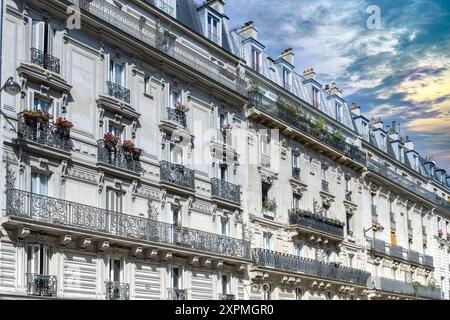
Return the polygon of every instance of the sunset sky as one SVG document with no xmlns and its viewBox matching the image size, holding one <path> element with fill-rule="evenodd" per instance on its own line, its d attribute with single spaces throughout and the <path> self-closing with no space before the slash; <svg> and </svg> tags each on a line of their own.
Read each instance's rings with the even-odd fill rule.
<svg viewBox="0 0 450 320">
<path fill-rule="evenodd" d="M 271 55 L 277 56 L 285 49 L 291 47 L 295 49 L 296 71 L 300 73 L 306 68 L 314 67 L 322 84 L 336 82 L 342 89 L 348 103 L 355 102 L 361 106 L 364 114 L 369 118 L 377 116 L 383 118 L 385 125 L 394 120 L 401 122 L 401 134 L 411 136 L 421 156 L 434 155 L 438 165 L 450 172 L 450 0 L 385 0 L 381 1 L 349 0 L 270 0 L 227 0 L 226 13 L 230 17 L 232 26 L 238 26 L 249 20 L 253 21 L 259 31 L 258 40 L 264 44 Z M 366 12 L 369 5 L 377 5 L 381 10 L 381 30 L 371 30 L 366 26 L 370 14 Z"/>
</svg>

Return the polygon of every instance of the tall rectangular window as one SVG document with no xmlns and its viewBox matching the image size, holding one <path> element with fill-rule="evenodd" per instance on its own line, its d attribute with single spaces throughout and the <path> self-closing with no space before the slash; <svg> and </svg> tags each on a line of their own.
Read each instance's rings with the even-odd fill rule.
<svg viewBox="0 0 450 320">
<path fill-rule="evenodd" d="M 119 191 L 111 189 L 108 189 L 106 195 L 106 208 L 108 211 L 119 212 L 123 212 L 123 206 L 122 208 L 123 202 L 123 193 Z"/>
<path fill-rule="evenodd" d="M 381 136 L 381 149 L 384 151 L 386 151 L 386 135 L 384 134 L 379 135 Z"/>
<path fill-rule="evenodd" d="M 403 147 L 399 145 L 398 147 L 399 161 L 404 162 L 404 158 Z"/>
<path fill-rule="evenodd" d="M 335 108 L 336 116 L 336 120 L 340 122 L 342 122 L 343 118 L 343 111 L 342 104 L 337 102 L 336 103 Z"/>
<path fill-rule="evenodd" d="M 293 194 L 293 209 L 300 209 L 300 205 L 301 197 L 297 194 Z"/>
<path fill-rule="evenodd" d="M 123 87 L 125 86 L 124 68 L 123 64 L 121 64 L 113 60 L 110 60 L 110 68 L 109 81 Z"/>
<path fill-rule="evenodd" d="M 37 194 L 45 196 L 48 196 L 48 176 L 39 173 L 33 172 L 32 171 L 31 178 L 31 193 Z"/>
<path fill-rule="evenodd" d="M 181 96 L 179 92 L 175 90 L 172 90 L 170 93 L 170 106 L 173 106 L 171 107 L 176 108 L 177 104 L 179 104 L 181 101 Z"/>
<path fill-rule="evenodd" d="M 267 250 L 272 250 L 273 248 L 272 234 L 264 232 L 263 235 L 263 248 Z"/>
<path fill-rule="evenodd" d="M 353 218 L 352 220 L 353 216 L 351 214 L 347 214 L 346 218 L 347 234 L 349 236 L 353 236 Z"/>
<path fill-rule="evenodd" d="M 221 235 L 224 236 L 229 237 L 230 235 L 230 227 L 229 218 L 223 217 L 222 216 L 220 220 L 221 226 Z"/>
<path fill-rule="evenodd" d="M 45 54 L 53 55 L 53 44 L 55 36 L 55 31 L 49 23 L 41 21 L 32 21 L 32 47 L 41 51 Z"/>
<path fill-rule="evenodd" d="M 179 289 L 180 287 L 180 269 L 177 267 L 173 267 L 172 270 L 171 274 L 172 282 L 172 288 L 175 289 Z"/>
<path fill-rule="evenodd" d="M 222 275 L 222 294 L 229 294 L 231 291 L 231 285 L 230 280 L 228 275 Z"/>
<path fill-rule="evenodd" d="M 49 247 L 42 244 L 35 244 L 26 246 L 27 260 L 27 273 L 39 275 L 48 275 L 48 271 L 50 256 L 50 251 Z"/>
<path fill-rule="evenodd" d="M 177 164 L 182 165 L 183 163 L 183 150 L 181 146 L 175 143 L 171 143 L 170 146 L 170 150 L 169 157 L 170 157 L 169 161 L 174 164 Z"/>
<path fill-rule="evenodd" d="M 286 90 L 291 91 L 292 85 L 292 75 L 291 71 L 284 67 L 283 68 L 283 83 L 284 87 Z"/>
<path fill-rule="evenodd" d="M 312 90 L 312 103 L 314 107 L 319 108 L 320 102 L 320 90 L 315 87 L 313 87 Z"/>
<path fill-rule="evenodd" d="M 214 42 L 219 42 L 219 20 L 211 15 L 208 15 L 208 38 Z"/>
<path fill-rule="evenodd" d="M 121 281 L 122 261 L 123 260 L 119 259 L 110 258 L 109 261 L 109 280 L 112 281 L 120 283 Z"/>
<path fill-rule="evenodd" d="M 269 184 L 262 182 L 262 203 L 264 204 L 269 198 L 269 191 L 271 186 Z"/>
<path fill-rule="evenodd" d="M 124 127 L 111 121 L 109 121 L 108 132 L 120 140 L 125 139 L 126 139 Z"/>
<path fill-rule="evenodd" d="M 369 136 L 368 135 L 368 124 L 366 122 L 362 122 L 362 135 L 365 137 Z"/>
<path fill-rule="evenodd" d="M 258 49 L 254 48 L 252 48 L 252 66 L 254 70 L 260 73 L 262 71 L 261 68 L 261 53 Z"/>
<path fill-rule="evenodd" d="M 302 257 L 303 251 L 303 244 L 298 242 L 296 243 L 294 243 L 294 255 L 299 256 L 297 257 Z"/>
<path fill-rule="evenodd" d="M 326 168 L 322 166 L 321 169 L 321 175 L 322 181 L 328 181 L 327 168 Z"/>
</svg>

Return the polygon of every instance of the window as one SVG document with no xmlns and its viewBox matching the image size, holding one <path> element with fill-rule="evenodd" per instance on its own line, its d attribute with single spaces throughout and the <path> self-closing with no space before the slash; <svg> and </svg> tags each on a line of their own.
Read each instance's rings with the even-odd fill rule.
<svg viewBox="0 0 450 320">
<path fill-rule="evenodd" d="M 55 31 L 49 23 L 41 21 L 33 21 L 32 26 L 32 47 L 41 51 L 45 54 L 49 54 L 52 55 L 53 51 L 53 44 L 55 36 Z"/>
<path fill-rule="evenodd" d="M 399 159 L 401 162 L 404 162 L 404 158 L 403 147 L 399 145 L 398 147 L 398 151 Z"/>
<path fill-rule="evenodd" d="M 299 158 L 297 153 L 292 153 L 292 167 L 294 168 L 298 168 L 299 162 Z"/>
<path fill-rule="evenodd" d="M 260 73 L 262 71 L 261 68 L 261 52 L 257 49 L 253 47 L 252 50 L 252 66 L 254 70 Z"/>
<path fill-rule="evenodd" d="M 125 139 L 126 139 L 124 127 L 115 123 L 111 121 L 109 123 L 108 132 L 110 133 L 120 140 Z"/>
<path fill-rule="evenodd" d="M 32 245 L 28 245 L 26 250 L 27 256 L 27 273 L 39 275 L 48 275 L 48 271 L 50 256 L 50 251 L 49 247 L 42 244 L 36 244 Z"/>
<path fill-rule="evenodd" d="M 172 204 L 171 206 L 172 220 L 172 224 L 176 225 L 181 223 L 180 220 L 180 209 L 179 207 Z"/>
<path fill-rule="evenodd" d="M 301 257 L 303 253 L 303 244 L 298 242 L 296 243 L 294 243 L 294 255 L 297 255 L 295 256 Z"/>
<path fill-rule="evenodd" d="M 291 91 L 292 85 L 292 75 L 291 71 L 284 67 L 283 68 L 283 83 L 284 87 L 286 90 Z"/>
<path fill-rule="evenodd" d="M 348 176 L 346 176 L 345 179 L 345 189 L 346 193 L 350 191 L 351 189 L 351 178 Z"/>
<path fill-rule="evenodd" d="M 415 170 L 418 170 L 419 166 L 418 163 L 418 159 L 417 155 L 414 154 L 413 157 L 413 166 Z"/>
<path fill-rule="evenodd" d="M 228 166 L 226 164 L 222 164 L 221 166 L 220 164 L 220 179 L 223 181 L 227 181 Z"/>
<path fill-rule="evenodd" d="M 325 263 L 330 263 L 332 259 L 331 260 L 332 254 L 332 252 L 330 251 L 325 251 Z"/>
<path fill-rule="evenodd" d="M 110 60 L 110 70 L 109 81 L 110 81 L 120 86 L 124 87 L 125 85 L 124 68 L 123 64 L 119 64 L 119 63 L 113 60 Z"/>
<path fill-rule="evenodd" d="M 37 194 L 45 196 L 48 196 L 48 176 L 39 173 L 33 172 L 32 171 L 31 178 L 31 193 Z"/>
<path fill-rule="evenodd" d="M 264 232 L 263 235 L 263 248 L 267 250 L 272 250 L 273 247 L 272 234 Z"/>
<path fill-rule="evenodd" d="M 229 237 L 230 235 L 230 227 L 229 218 L 223 217 L 222 216 L 220 220 L 221 226 L 221 235 L 224 236 Z"/>
<path fill-rule="evenodd" d="M 175 143 L 171 143 L 170 146 L 170 155 L 169 153 L 170 158 L 170 162 L 174 164 L 178 164 L 182 165 L 183 163 L 183 151 L 182 147 Z"/>
<path fill-rule="evenodd" d="M 342 122 L 343 117 L 343 113 L 342 104 L 337 102 L 336 103 L 335 107 L 336 111 L 335 109 L 336 115 L 336 120 L 340 122 Z"/>
<path fill-rule="evenodd" d="M 301 196 L 297 194 L 293 194 L 293 209 L 300 209 L 300 206 Z"/>
<path fill-rule="evenodd" d="M 208 15 L 208 38 L 213 41 L 217 43 L 220 39 L 219 34 L 219 20 L 211 15 Z"/>
<path fill-rule="evenodd" d="M 333 298 L 332 292 L 331 291 L 327 291 L 326 294 L 327 300 L 332 300 Z"/>
<path fill-rule="evenodd" d="M 397 239 L 396 234 L 393 230 L 391 233 L 391 243 L 393 246 L 397 246 Z"/>
<path fill-rule="evenodd" d="M 231 285 L 230 280 L 228 275 L 222 275 L 222 294 L 229 294 L 231 291 Z"/>
<path fill-rule="evenodd" d="M 386 151 L 386 136 L 385 134 L 381 134 L 381 149 L 384 151 Z"/>
<path fill-rule="evenodd" d="M 312 103 L 314 107 L 319 108 L 320 102 L 320 90 L 315 87 L 313 87 L 312 90 Z"/>
<path fill-rule="evenodd" d="M 268 199 L 268 194 L 271 186 L 269 184 L 262 182 L 262 203 L 264 204 Z"/>
<path fill-rule="evenodd" d="M 39 110 L 47 112 L 50 112 L 50 103 L 47 101 L 40 98 L 34 98 L 33 109 L 35 110 Z"/>
<path fill-rule="evenodd" d="M 174 108 L 176 108 L 177 104 L 181 102 L 181 95 L 179 91 L 173 90 L 172 90 L 170 94 L 170 105 Z"/>
<path fill-rule="evenodd" d="M 180 287 L 180 269 L 177 267 L 173 267 L 172 270 L 171 274 L 172 282 L 172 288 L 175 289 L 179 289 Z"/>
<path fill-rule="evenodd" d="M 321 175 L 322 181 L 328 181 L 327 176 L 327 168 L 323 166 L 321 168 Z"/>
<path fill-rule="evenodd" d="M 351 214 L 347 214 L 346 218 L 347 234 L 349 236 L 353 236 L 353 218 L 352 220 L 353 216 Z"/>
<path fill-rule="evenodd" d="M 362 122 L 362 135 L 366 137 L 368 136 L 368 124 L 366 122 Z"/>
<path fill-rule="evenodd" d="M 265 283 L 264 285 L 263 283 L 264 300 L 271 300 L 271 294 L 272 288 L 271 284 L 267 283 Z"/>
<path fill-rule="evenodd" d="M 296 288 L 296 300 L 302 300 L 303 298 L 303 289 L 301 288 Z"/>
<path fill-rule="evenodd" d="M 355 268 L 354 258 L 354 254 L 349 254 L 348 259 L 348 266 L 351 268 Z"/>
<path fill-rule="evenodd" d="M 123 212 L 123 206 L 122 208 L 123 202 L 123 193 L 119 191 L 111 189 L 108 189 L 106 193 L 106 208 L 108 211 L 119 212 Z"/>
<path fill-rule="evenodd" d="M 109 261 L 109 280 L 112 281 L 120 283 L 121 281 L 122 261 L 123 260 L 119 259 L 110 258 Z"/>
</svg>

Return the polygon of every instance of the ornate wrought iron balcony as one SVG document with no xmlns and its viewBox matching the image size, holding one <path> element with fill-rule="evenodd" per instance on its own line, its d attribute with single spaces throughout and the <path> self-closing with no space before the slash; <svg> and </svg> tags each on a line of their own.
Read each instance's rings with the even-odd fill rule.
<svg viewBox="0 0 450 320">
<path fill-rule="evenodd" d="M 272 251 L 263 249 L 253 249 L 253 259 L 258 266 L 273 268 L 290 272 L 296 272 L 311 276 L 334 280 L 366 286 L 370 275 L 370 273 L 357 269 L 340 266 L 334 263 L 327 263 L 316 260 L 301 257 Z"/>
<path fill-rule="evenodd" d="M 110 81 L 107 81 L 107 83 L 108 95 L 113 97 L 117 99 L 125 101 L 126 103 L 130 103 L 130 90 Z"/>
<path fill-rule="evenodd" d="M 441 299 L 441 290 L 438 288 L 427 287 L 411 283 L 382 277 L 370 277 L 368 284 L 370 288 L 382 291 L 404 295 L 411 296 L 415 296 L 423 298 L 434 299 L 438 300 Z"/>
<path fill-rule="evenodd" d="M 186 113 L 182 111 L 175 108 L 166 108 L 167 110 L 167 119 L 180 125 L 185 128 L 187 127 L 186 114 Z"/>
<path fill-rule="evenodd" d="M 49 54 L 47 54 L 40 50 L 35 48 L 31 48 L 31 63 L 35 64 L 45 69 L 55 73 L 60 74 L 60 59 L 57 58 Z"/>
<path fill-rule="evenodd" d="M 322 180 L 322 191 L 329 193 L 329 182 L 325 180 Z"/>
<path fill-rule="evenodd" d="M 381 176 L 387 180 L 397 185 L 398 185 L 424 199 L 438 206 L 442 209 L 450 213 L 450 202 L 447 201 L 441 198 L 433 192 L 429 191 L 420 185 L 413 182 L 407 178 L 395 172 L 388 167 L 380 164 L 371 159 L 370 158 L 367 162 L 368 169 L 373 172 Z"/>
<path fill-rule="evenodd" d="M 69 133 L 60 132 L 53 122 L 43 123 L 36 120 L 27 119 L 22 113 L 18 113 L 18 138 L 37 143 L 42 145 L 51 147 L 63 150 L 68 152 L 72 150 L 73 144 Z"/>
<path fill-rule="evenodd" d="M 187 290 L 183 289 L 175 288 L 168 288 L 168 300 L 187 300 Z"/>
<path fill-rule="evenodd" d="M 37 296 L 45 296 L 49 297 L 57 295 L 57 283 L 56 276 L 42 275 L 38 274 L 26 273 L 27 283 L 27 294 Z"/>
<path fill-rule="evenodd" d="M 289 220 L 291 225 L 297 225 L 316 230 L 336 236 L 340 237 L 344 237 L 344 223 L 310 212 L 298 209 L 290 209 L 289 212 Z"/>
<path fill-rule="evenodd" d="M 69 0 L 70 3 L 79 5 L 80 9 L 112 25 L 120 30 L 152 47 L 157 49 L 174 59 L 188 66 L 194 70 L 212 79 L 243 96 L 247 96 L 247 82 L 236 72 L 231 72 L 199 53 L 178 41 L 171 41 L 170 46 L 167 46 L 167 38 L 159 25 L 157 29 L 148 24 L 143 24 L 140 19 L 104 0 L 79 1 L 75 0 Z"/>
<path fill-rule="evenodd" d="M 211 181 L 211 185 L 212 197 L 218 198 L 223 200 L 232 202 L 236 204 L 240 204 L 240 194 L 241 196 L 240 186 L 219 179 L 213 178 Z"/>
<path fill-rule="evenodd" d="M 130 288 L 129 284 L 125 283 L 121 283 L 114 281 L 107 281 L 105 282 L 106 292 L 106 300 L 129 300 L 129 294 Z"/>
<path fill-rule="evenodd" d="M 298 181 L 302 180 L 301 179 L 301 169 L 299 168 L 293 167 L 292 170 L 292 178 Z"/>
<path fill-rule="evenodd" d="M 268 99 L 258 92 L 249 92 L 249 107 L 254 107 L 263 112 L 284 122 L 290 126 L 295 128 L 308 136 L 325 144 L 336 151 L 362 164 L 366 165 L 366 154 L 356 146 L 350 144 L 341 139 L 334 139 L 327 135 L 316 131 L 313 124 L 297 112 L 290 111 L 279 107 L 276 102 Z"/>
<path fill-rule="evenodd" d="M 164 161 L 160 161 L 160 177 L 162 181 L 188 189 L 195 190 L 195 174 L 194 170 L 188 169 L 182 165 L 175 164 Z"/>
<path fill-rule="evenodd" d="M 180 226 L 176 226 L 151 219 L 128 215 L 77 203 L 13 189 L 6 192 L 6 214 L 10 217 L 25 219 L 40 223 L 51 224 L 55 226 L 77 228 L 89 232 L 93 232 L 120 237 L 139 239 L 145 241 L 176 245 L 180 247 L 188 248 L 235 258 L 250 259 L 250 242 L 245 240 L 233 238 Z"/>
<path fill-rule="evenodd" d="M 220 294 L 219 299 L 220 300 L 228 300 L 226 301 L 236 300 L 235 297 L 235 295 L 233 294 Z"/>
<path fill-rule="evenodd" d="M 104 140 L 98 140 L 98 161 L 112 166 L 121 169 L 125 169 L 139 174 L 142 170 L 141 163 L 139 157 L 130 152 L 124 151 L 122 144 L 117 144 L 117 146 L 113 148 L 106 147 Z"/>
</svg>

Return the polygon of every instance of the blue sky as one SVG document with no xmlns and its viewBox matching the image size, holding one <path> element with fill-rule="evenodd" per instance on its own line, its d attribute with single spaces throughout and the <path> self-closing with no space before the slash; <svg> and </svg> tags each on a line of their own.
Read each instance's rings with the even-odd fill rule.
<svg viewBox="0 0 450 320">
<path fill-rule="evenodd" d="M 386 0 L 380 1 L 344 0 L 227 0 L 225 13 L 230 17 L 232 26 L 242 25 L 246 21 L 252 20 L 258 29 L 258 40 L 264 44 L 271 55 L 277 56 L 285 49 L 291 47 L 295 49 L 296 71 L 301 72 L 308 67 L 314 67 L 322 84 L 335 82 L 342 88 L 347 101 L 357 103 L 368 117 L 382 117 L 386 126 L 395 120 L 401 123 L 401 135 L 408 135 L 414 140 L 416 149 L 424 156 L 433 155 L 438 165 L 450 171 L 450 0 Z M 381 11 L 381 30 L 370 30 L 366 25 L 370 15 L 366 9 L 371 5 L 377 5 Z"/>
</svg>

